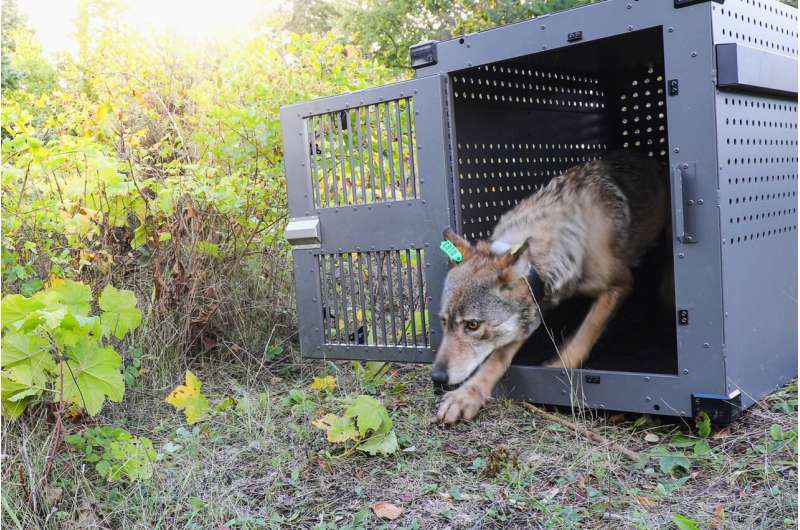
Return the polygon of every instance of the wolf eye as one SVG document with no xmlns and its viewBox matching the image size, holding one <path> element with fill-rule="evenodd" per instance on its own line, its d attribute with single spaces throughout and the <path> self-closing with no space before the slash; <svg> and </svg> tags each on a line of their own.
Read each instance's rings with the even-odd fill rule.
<svg viewBox="0 0 800 530">
<path fill-rule="evenodd" d="M 466 320 L 464 324 L 466 329 L 470 331 L 475 331 L 480 327 L 481 321 L 477 320 Z"/>
</svg>

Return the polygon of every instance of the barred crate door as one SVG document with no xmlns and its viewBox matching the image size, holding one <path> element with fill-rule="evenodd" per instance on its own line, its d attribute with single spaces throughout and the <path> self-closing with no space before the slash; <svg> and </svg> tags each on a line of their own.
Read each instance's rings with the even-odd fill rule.
<svg viewBox="0 0 800 530">
<path fill-rule="evenodd" d="M 438 342 L 437 300 L 448 264 L 436 253 L 443 229 L 451 224 L 450 176 L 445 105 L 445 76 L 432 76 L 290 106 L 281 110 L 290 219 L 286 234 L 293 247 L 300 340 L 303 356 L 312 357 L 410 361 L 429 361 Z"/>
</svg>

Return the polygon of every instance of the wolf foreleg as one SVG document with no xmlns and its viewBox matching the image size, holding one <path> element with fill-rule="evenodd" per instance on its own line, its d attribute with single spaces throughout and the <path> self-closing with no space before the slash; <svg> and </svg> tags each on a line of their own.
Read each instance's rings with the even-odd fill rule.
<svg viewBox="0 0 800 530">
<path fill-rule="evenodd" d="M 460 419 L 470 420 L 476 416 L 482 406 L 490 396 L 493 388 L 509 367 L 514 356 L 523 342 L 515 342 L 494 351 L 481 366 L 476 373 L 458 388 L 445 394 L 437 413 L 431 421 L 439 423 L 451 424 L 456 422 Z"/>
</svg>

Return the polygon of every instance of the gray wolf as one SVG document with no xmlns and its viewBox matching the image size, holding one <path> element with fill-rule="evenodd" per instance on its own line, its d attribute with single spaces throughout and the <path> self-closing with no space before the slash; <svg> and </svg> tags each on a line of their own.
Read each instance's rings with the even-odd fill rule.
<svg viewBox="0 0 800 530">
<path fill-rule="evenodd" d="M 459 387 L 445 394 L 433 421 L 447 424 L 475 417 L 523 343 L 542 323 L 542 312 L 575 295 L 582 294 L 595 299 L 577 332 L 558 348 L 558 354 L 546 366 L 570 369 L 580 367 L 618 308 L 633 288 L 632 269 L 649 247 L 655 244 L 668 224 L 667 171 L 664 163 L 633 151 L 619 151 L 567 170 L 503 215 L 494 229 L 491 239 L 471 243 L 448 228 L 443 236 L 455 245 L 462 255 L 461 262 L 452 262 L 444 283 L 440 316 L 444 335 L 433 364 L 432 378 L 436 384 Z"/>
</svg>

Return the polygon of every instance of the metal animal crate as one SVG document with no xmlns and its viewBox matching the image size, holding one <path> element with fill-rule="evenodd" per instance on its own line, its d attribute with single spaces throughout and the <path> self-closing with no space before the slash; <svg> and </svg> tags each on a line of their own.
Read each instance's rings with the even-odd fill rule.
<svg viewBox="0 0 800 530">
<path fill-rule="evenodd" d="M 449 226 L 473 240 L 487 237 L 501 214 L 568 167 L 598 157 L 611 148 L 637 149 L 667 161 L 671 174 L 673 240 L 648 255 L 635 273 L 635 291 L 595 348 L 588 364 L 568 377 L 563 371 L 536 366 L 554 350 L 550 340 L 539 330 L 521 350 L 498 392 L 540 403 L 568 405 L 576 399 L 593 408 L 687 416 L 705 410 L 721 423 L 797 374 L 797 10 L 772 0 L 608 0 L 444 42 L 423 43 L 410 50 L 416 79 L 282 108 L 282 121 L 290 216 L 286 235 L 293 247 L 301 348 L 306 357 L 430 362 L 440 341 L 439 295 L 448 264 L 437 248 L 443 228 Z M 574 300 L 547 317 L 557 335 L 567 335 L 585 315 L 586 301 Z M 673 302 L 665 309 L 656 304 L 660 263 L 672 266 Z"/>
</svg>

